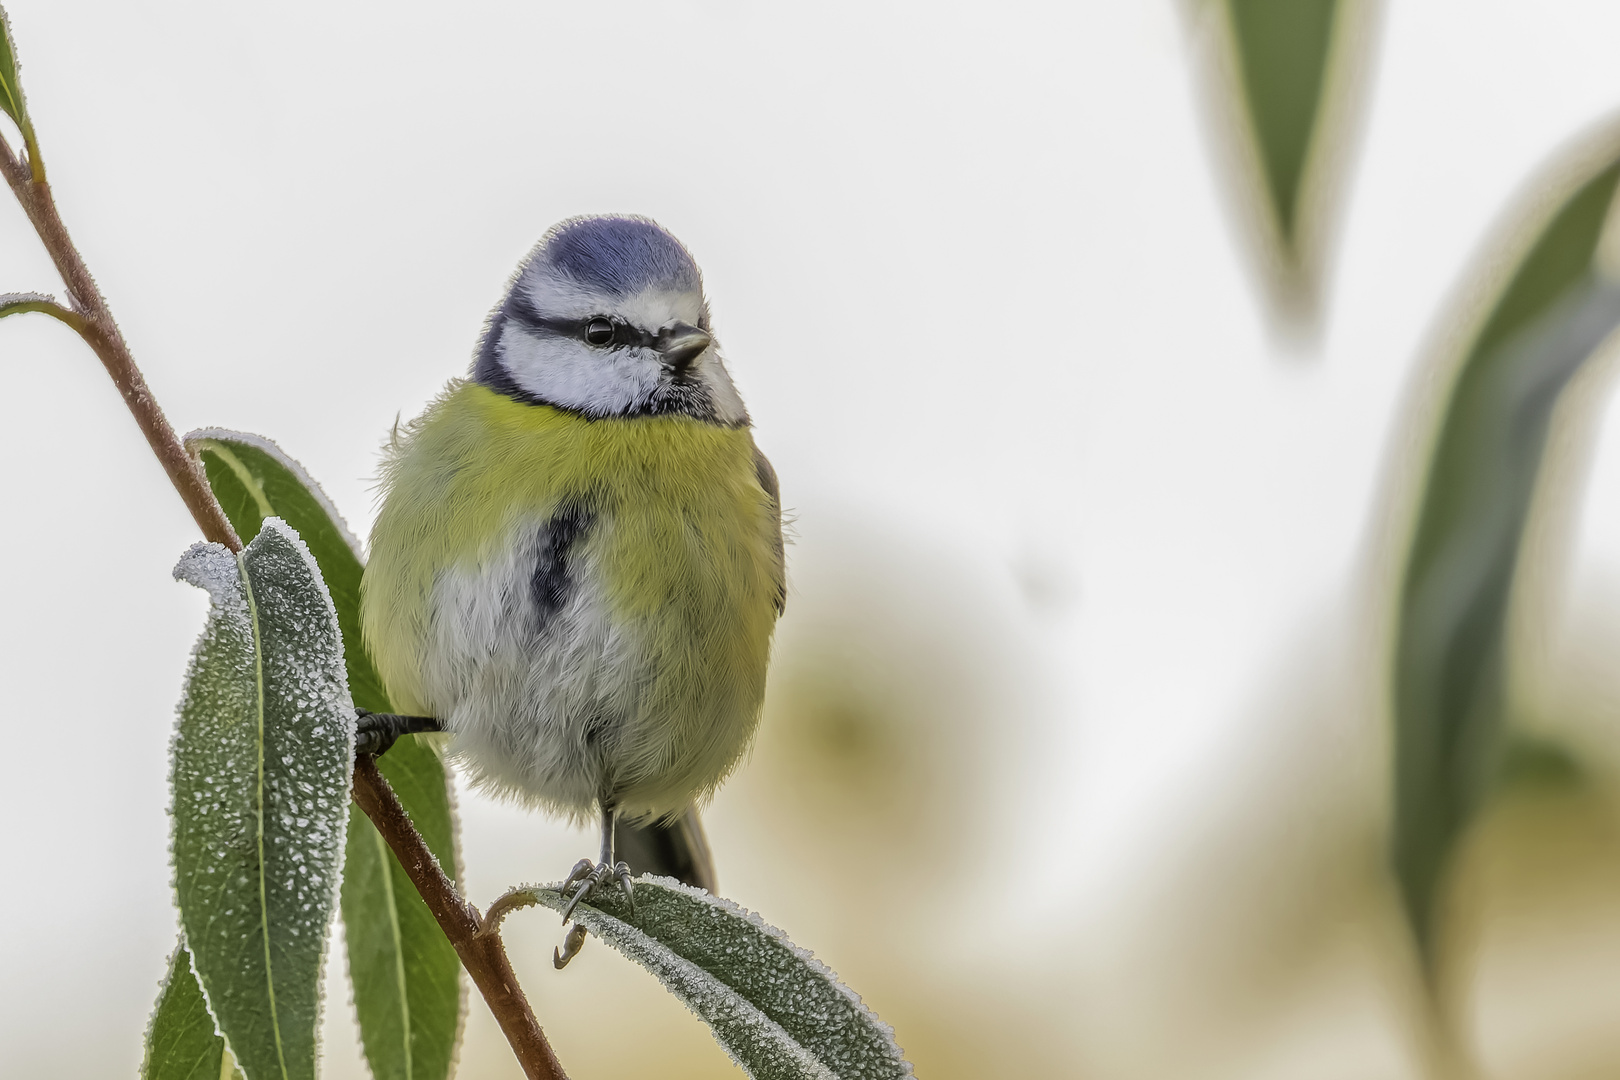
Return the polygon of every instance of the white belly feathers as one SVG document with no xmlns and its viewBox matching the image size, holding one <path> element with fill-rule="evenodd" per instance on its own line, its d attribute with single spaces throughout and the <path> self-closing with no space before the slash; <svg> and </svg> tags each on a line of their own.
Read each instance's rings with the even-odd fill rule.
<svg viewBox="0 0 1620 1080">
<path fill-rule="evenodd" d="M 599 797 L 611 794 L 613 751 L 638 713 L 638 688 L 647 677 L 632 627 L 612 626 L 589 554 L 577 546 L 569 563 L 559 604 L 537 592 L 536 572 L 546 554 L 548 522 L 534 521 L 515 529 L 497 557 L 471 568 L 445 569 L 435 581 L 422 676 L 429 704 L 454 735 L 453 749 L 470 767 L 475 784 L 580 818 L 590 816 Z"/>
</svg>

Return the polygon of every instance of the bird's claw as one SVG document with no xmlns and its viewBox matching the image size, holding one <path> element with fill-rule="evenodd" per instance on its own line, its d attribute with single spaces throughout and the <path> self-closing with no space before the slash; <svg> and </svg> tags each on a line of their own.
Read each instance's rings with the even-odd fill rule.
<svg viewBox="0 0 1620 1080">
<path fill-rule="evenodd" d="M 569 929 L 561 950 L 554 948 L 554 967 L 558 970 L 562 969 L 582 950 L 587 934 L 585 927 L 576 924 Z"/>
<path fill-rule="evenodd" d="M 635 906 L 631 871 L 627 863 L 620 861 L 614 867 L 614 876 L 624 890 L 630 914 L 635 916 Z"/>
<path fill-rule="evenodd" d="M 589 877 L 592 873 L 595 867 L 591 860 L 582 858 L 575 864 L 567 878 L 559 887 L 558 892 L 564 894 L 577 883 Z"/>
<path fill-rule="evenodd" d="M 597 886 L 610 877 L 616 880 L 624 890 L 632 916 L 634 912 L 633 886 L 631 879 L 632 873 L 627 863 L 621 861 L 611 866 L 605 862 L 593 864 L 587 859 L 582 859 L 575 866 L 568 877 L 559 888 L 558 892 L 566 896 L 571 888 L 575 890 L 562 912 L 562 921 L 567 922 L 578 904 L 593 892 Z"/>
</svg>

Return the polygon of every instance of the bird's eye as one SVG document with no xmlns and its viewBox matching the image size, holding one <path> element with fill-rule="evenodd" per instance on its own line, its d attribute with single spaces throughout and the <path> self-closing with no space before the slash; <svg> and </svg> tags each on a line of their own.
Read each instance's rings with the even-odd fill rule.
<svg viewBox="0 0 1620 1080">
<path fill-rule="evenodd" d="M 608 319 L 599 317 L 591 320 L 587 323 L 584 334 L 584 338 L 589 345 L 601 347 L 610 344 L 613 340 L 615 335 L 614 326 Z"/>
</svg>

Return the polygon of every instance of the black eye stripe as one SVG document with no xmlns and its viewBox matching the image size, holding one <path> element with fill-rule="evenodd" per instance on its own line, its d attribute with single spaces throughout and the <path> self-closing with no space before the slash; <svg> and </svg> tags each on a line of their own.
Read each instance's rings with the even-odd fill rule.
<svg viewBox="0 0 1620 1080">
<path fill-rule="evenodd" d="M 619 346 L 652 347 L 656 340 L 656 335 L 632 326 L 623 320 L 612 316 L 596 315 L 581 319 L 561 319 L 543 315 L 535 309 L 528 297 L 515 293 L 509 299 L 504 314 L 513 321 L 527 329 L 538 334 L 576 339 L 596 347 Z M 613 335 L 609 341 L 592 341 L 589 335 L 592 324 L 606 322 L 612 327 Z"/>
</svg>

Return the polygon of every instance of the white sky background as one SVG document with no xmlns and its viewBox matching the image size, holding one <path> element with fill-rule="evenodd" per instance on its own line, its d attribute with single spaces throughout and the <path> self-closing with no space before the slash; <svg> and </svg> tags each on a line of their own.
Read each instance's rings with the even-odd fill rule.
<svg viewBox="0 0 1620 1080">
<path fill-rule="evenodd" d="M 1305 639 L 1332 642 L 1355 593 L 1395 416 L 1465 269 L 1526 179 L 1560 146 L 1620 105 L 1620 7 L 1596 1 L 1396 0 L 1383 19 L 1320 343 L 1296 348 L 1269 336 L 1202 129 L 1184 19 L 1170 3 L 835 5 L 770 9 L 739 3 L 245 5 L 9 0 L 26 88 L 62 213 L 175 427 L 226 426 L 270 435 L 304 463 L 364 536 L 379 440 L 466 366 L 479 327 L 517 261 L 550 223 L 586 211 L 651 214 L 688 243 L 704 270 L 719 335 L 798 523 L 798 560 L 857 558 L 864 542 L 943 569 L 930 587 L 984 595 L 1036 658 L 1040 720 L 1019 773 L 1040 836 L 1011 842 L 1009 858 L 1032 861 L 1049 907 L 1082 942 L 1146 892 L 1267 736 L 1255 705 L 1273 696 Z M 131 1069 L 172 931 L 166 857 L 166 745 L 184 665 L 207 602 L 168 573 L 196 532 L 90 352 L 55 322 L 30 316 L 0 324 L 0 500 L 4 513 L 0 672 L 10 769 L 0 792 L 11 886 L 0 891 L 0 1053 L 62 1077 Z M 1599 582 L 1620 560 L 1620 441 L 1603 441 L 1585 506 L 1582 573 Z M 0 204 L 0 289 L 60 290 L 19 209 Z M 482 813 L 514 837 L 510 813 L 470 803 L 465 818 L 472 861 Z M 1033 578 L 1057 599 L 1023 599 Z"/>
</svg>

